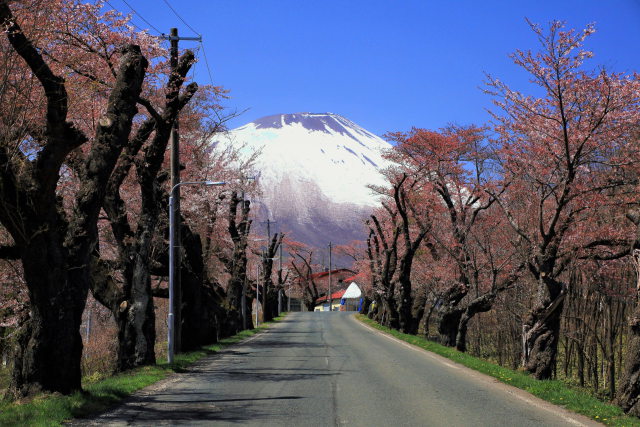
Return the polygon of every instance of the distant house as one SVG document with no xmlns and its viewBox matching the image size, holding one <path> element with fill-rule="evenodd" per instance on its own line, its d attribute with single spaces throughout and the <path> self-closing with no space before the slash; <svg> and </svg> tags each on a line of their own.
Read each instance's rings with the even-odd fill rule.
<svg viewBox="0 0 640 427">
<path fill-rule="evenodd" d="M 341 300 L 346 291 L 347 290 L 340 290 L 331 294 L 331 309 L 329 309 L 329 304 L 328 297 L 326 296 L 321 297 L 316 300 L 316 305 L 314 311 L 338 311 L 341 306 Z"/>
<path fill-rule="evenodd" d="M 362 303 L 362 292 L 358 284 L 354 280 L 345 291 L 341 298 L 340 305 L 340 311 L 359 311 Z"/>
<path fill-rule="evenodd" d="M 343 268 L 331 270 L 331 275 L 328 271 L 317 272 L 305 277 L 296 278 L 297 284 L 293 287 L 298 289 L 292 294 L 296 297 L 296 292 L 298 292 L 300 297 L 303 297 L 302 289 L 307 286 L 311 287 L 311 283 L 315 284 L 319 294 L 319 299 L 324 298 L 325 303 L 327 303 L 326 296 L 330 287 L 329 281 L 330 275 L 331 277 L 331 289 L 333 292 L 344 291 L 348 285 L 344 281 L 345 278 L 353 276 L 355 272 L 349 269 Z M 314 304 L 318 305 L 318 298 Z M 304 311 L 307 307 L 302 307 Z M 327 306 L 326 311 L 330 310 Z"/>
<path fill-rule="evenodd" d="M 362 292 L 359 285 L 355 281 L 356 278 L 361 278 L 361 275 L 351 275 L 338 280 L 338 283 L 333 284 L 339 289 L 331 294 L 331 311 L 359 311 L 362 301 Z M 327 296 L 322 296 L 316 300 L 316 303 L 314 311 L 329 311 L 329 304 Z"/>
</svg>

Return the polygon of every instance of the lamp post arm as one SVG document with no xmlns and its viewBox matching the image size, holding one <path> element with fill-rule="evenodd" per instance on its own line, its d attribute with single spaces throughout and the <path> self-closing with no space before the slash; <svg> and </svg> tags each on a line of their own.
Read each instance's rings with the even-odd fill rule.
<svg viewBox="0 0 640 427">
<path fill-rule="evenodd" d="M 184 185 L 194 185 L 215 186 L 220 186 L 225 185 L 228 183 L 224 181 L 188 181 L 186 182 L 181 182 L 174 185 L 171 190 L 170 195 L 173 195 L 176 188 L 177 188 Z"/>
</svg>

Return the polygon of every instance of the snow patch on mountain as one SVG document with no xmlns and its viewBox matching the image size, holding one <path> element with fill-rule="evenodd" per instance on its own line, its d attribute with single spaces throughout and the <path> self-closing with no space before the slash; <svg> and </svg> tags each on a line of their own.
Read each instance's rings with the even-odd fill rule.
<svg viewBox="0 0 640 427">
<path fill-rule="evenodd" d="M 369 189 L 368 185 L 384 186 L 386 182 L 380 171 L 390 164 L 381 154 L 392 146 L 387 142 L 342 116 L 331 113 L 298 113 L 267 116 L 230 131 L 223 139 L 250 152 L 261 152 L 255 168 L 259 171 L 259 181 L 263 194 L 260 205 L 261 215 L 278 222 L 282 231 L 291 232 L 290 237 L 315 246 L 322 246 L 331 241 L 339 244 L 366 237 L 363 221 L 379 203 L 379 196 Z"/>
<path fill-rule="evenodd" d="M 250 149 L 263 151 L 258 163 L 258 168 L 261 172 L 260 178 L 264 185 L 273 184 L 292 177 L 301 181 L 307 180 L 316 183 L 323 194 L 335 203 L 349 203 L 372 206 L 377 204 L 377 197 L 367 188 L 367 184 L 384 185 L 384 179 L 378 169 L 389 165 L 381 155 L 383 150 L 391 147 L 389 143 L 345 118 L 331 113 L 318 114 L 308 113 L 275 115 L 262 118 L 231 131 L 231 138 L 241 143 L 245 143 Z"/>
</svg>

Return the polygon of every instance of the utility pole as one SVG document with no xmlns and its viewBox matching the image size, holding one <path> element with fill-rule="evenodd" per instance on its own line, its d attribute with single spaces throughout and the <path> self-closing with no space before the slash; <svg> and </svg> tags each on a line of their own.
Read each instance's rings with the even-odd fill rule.
<svg viewBox="0 0 640 427">
<path fill-rule="evenodd" d="M 245 266 L 245 272 L 244 276 L 242 293 L 241 302 L 241 310 L 243 325 L 243 330 L 247 330 L 247 314 L 246 299 L 247 277 L 248 275 Z"/>
<path fill-rule="evenodd" d="M 256 263 L 256 297 L 255 318 L 255 328 L 256 326 L 257 328 L 259 319 L 258 320 L 259 302 L 259 269 L 260 265 Z"/>
<path fill-rule="evenodd" d="M 241 310 L 243 326 L 243 330 L 247 330 L 247 303 L 246 299 L 247 287 L 248 273 L 247 268 L 248 270 L 248 265 L 245 261 L 244 276 L 243 285 L 241 299 Z M 241 193 L 242 202 L 242 206 L 244 206 L 245 198 L 245 193 L 244 188 Z"/>
<path fill-rule="evenodd" d="M 174 219 L 175 223 L 174 234 L 174 241 L 178 244 L 171 249 L 174 253 L 175 266 L 173 271 L 174 275 L 174 352 L 181 352 L 181 330 L 182 320 L 181 316 L 182 296 L 180 267 L 181 267 L 181 246 L 180 219 L 180 186 L 176 186 L 180 181 L 179 140 L 179 120 L 177 114 L 170 135 L 170 147 L 171 145 L 170 160 L 171 188 L 175 188 L 174 203 Z M 178 44 L 179 40 L 177 27 L 170 30 L 170 59 L 171 73 L 176 72 L 178 61 Z"/>
<path fill-rule="evenodd" d="M 279 268 L 278 277 L 279 285 L 285 285 L 282 281 L 282 242 L 279 247 Z M 278 314 L 279 316 L 282 311 L 282 295 L 283 291 L 281 287 L 279 287 L 278 290 Z"/>
<path fill-rule="evenodd" d="M 173 271 L 174 297 L 173 317 L 174 327 L 174 348 L 175 352 L 181 352 L 181 328 L 182 322 L 181 315 L 182 297 L 180 275 L 181 260 L 180 255 L 181 244 L 180 221 L 180 176 L 179 143 L 179 121 L 177 113 L 170 135 L 171 155 L 170 164 L 171 188 L 175 189 L 174 198 L 174 218 L 175 224 L 173 237 L 173 241 L 177 243 L 174 247 L 168 249 L 173 252 L 173 257 L 175 264 Z M 170 65 L 172 74 L 176 72 L 178 61 L 178 42 L 181 40 L 190 40 L 201 41 L 201 37 L 178 37 L 178 28 L 171 28 L 169 37 L 163 34 L 162 38 L 170 41 Z"/>
<path fill-rule="evenodd" d="M 264 322 L 266 318 L 267 300 L 267 284 L 266 271 L 267 271 L 264 267 L 262 273 L 263 293 L 263 302 L 262 306 L 263 316 L 263 322 Z M 263 250 L 262 253 L 262 257 L 261 257 L 263 268 L 266 260 L 265 252 Z"/>
<path fill-rule="evenodd" d="M 329 311 L 332 311 L 331 289 L 332 281 L 331 270 L 332 272 L 332 243 L 330 242 L 328 246 L 329 250 L 329 293 L 328 297 L 329 305 Z"/>
</svg>

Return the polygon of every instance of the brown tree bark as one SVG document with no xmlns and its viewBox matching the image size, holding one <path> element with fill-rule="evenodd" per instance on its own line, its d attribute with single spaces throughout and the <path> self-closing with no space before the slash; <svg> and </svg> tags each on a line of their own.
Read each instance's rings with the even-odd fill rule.
<svg viewBox="0 0 640 427">
<path fill-rule="evenodd" d="M 277 314 L 278 294 L 280 290 L 274 286 L 272 278 L 273 262 L 284 237 L 282 233 L 275 233 L 270 242 L 266 252 L 262 261 L 263 288 L 266 292 L 265 304 L 263 304 L 263 317 L 264 321 L 271 321 Z"/>
<path fill-rule="evenodd" d="M 476 314 L 490 311 L 497 295 L 494 291 L 480 296 L 467 304 L 460 317 L 457 331 L 455 345 L 458 351 L 466 352 L 466 340 L 468 323 Z"/>
<path fill-rule="evenodd" d="M 529 314 L 523 325 L 523 362 L 525 369 L 537 379 L 550 379 L 556 362 L 561 316 L 564 304 L 565 288 L 561 283 L 542 275 L 539 279 L 537 298 L 533 309 Z"/>
<path fill-rule="evenodd" d="M 230 276 L 227 288 L 227 307 L 229 314 L 225 328 L 225 334 L 242 330 L 242 314 L 241 309 L 243 289 L 247 278 L 247 255 L 248 237 L 252 221 L 249 219 L 250 205 L 250 201 L 244 200 L 238 196 L 238 194 L 235 190 L 231 195 L 229 202 L 229 221 L 228 230 L 233 242 L 233 252 L 231 258 L 220 258 L 225 264 Z M 246 302 L 248 316 L 250 313 L 250 303 Z M 247 327 L 252 323 L 247 318 Z"/>
<path fill-rule="evenodd" d="M 640 209 L 628 211 L 627 217 L 636 227 L 635 241 L 633 246 L 635 249 L 633 255 L 635 263 L 637 276 L 636 291 L 636 305 L 628 320 L 629 330 L 626 348 L 626 355 L 624 363 L 624 368 L 618 384 L 618 389 L 615 400 L 618 405 L 627 413 L 636 416 L 640 417 L 640 255 L 637 249 L 640 239 Z"/>
<path fill-rule="evenodd" d="M 118 327 L 118 355 L 116 370 L 122 371 L 143 365 L 155 363 L 155 317 L 151 285 L 152 241 L 158 230 L 158 221 L 161 208 L 166 208 L 167 193 L 160 186 L 167 177 L 160 172 L 169 140 L 170 131 L 179 111 L 187 104 L 197 90 L 196 83 L 190 84 L 181 96 L 180 89 L 188 72 L 194 61 L 193 52 L 187 51 L 180 59 L 175 73 L 171 74 L 166 88 L 167 95 L 162 114 L 157 113 L 149 106 L 151 117 L 143 123 L 120 156 L 117 166 L 110 178 L 103 206 L 109 220 L 119 253 L 117 264 L 113 268 L 119 270 L 124 281 L 119 287 L 114 280 L 101 280 L 99 276 L 92 283 L 92 293 L 99 302 L 112 311 Z M 141 197 L 141 208 L 135 229 L 130 225 L 126 205 L 119 192 L 121 186 L 134 166 Z M 142 149 L 153 132 L 153 139 Z M 142 157 L 136 157 L 141 150 Z M 102 274 L 106 272 L 103 265 Z"/>
<path fill-rule="evenodd" d="M 468 293 L 468 286 L 462 285 L 452 286 L 439 298 L 437 311 L 440 313 L 437 329 L 440 341 L 444 346 L 455 347 L 460 321 L 465 310 L 458 305 Z"/>
<path fill-rule="evenodd" d="M 41 391 L 59 392 L 67 394 L 80 389 L 80 361 L 82 346 L 79 328 L 89 286 L 91 257 L 97 242 L 97 222 L 108 179 L 128 138 L 147 64 L 138 47 L 130 46 L 126 48 L 117 72 L 116 81 L 108 100 L 106 113 L 101 119 L 88 154 L 81 167 L 78 175 L 80 186 L 73 211 L 66 217 L 56 192 L 60 171 L 70 152 L 89 140 L 67 120 L 68 100 L 63 79 L 53 74 L 36 48 L 19 27 L 6 1 L 0 1 L 0 18 L 12 47 L 26 62 L 44 90 L 46 98 L 46 120 L 41 132 L 43 146 L 33 160 L 15 152 L 10 158 L 4 146 L 0 148 L 0 198 L 0 220 L 12 236 L 20 253 L 29 294 L 31 315 L 19 337 L 9 394 L 18 397 Z"/>
<path fill-rule="evenodd" d="M 413 302 L 411 274 L 414 258 L 424 239 L 431 229 L 431 224 L 428 217 L 424 219 L 417 215 L 407 196 L 407 191 L 411 192 L 411 186 L 406 190 L 404 186 L 408 176 L 404 173 L 402 177 L 393 187 L 394 191 L 393 196 L 396 208 L 401 220 L 401 227 L 404 246 L 404 250 L 399 257 L 398 273 L 399 293 L 399 302 L 398 321 L 400 329 L 403 333 L 412 334 L 416 334 L 418 329 L 418 323 L 419 319 L 413 315 Z M 410 224 L 418 224 L 418 231 L 411 237 Z M 410 212 L 414 214 L 409 218 Z"/>
<path fill-rule="evenodd" d="M 182 290 L 182 350 L 186 351 L 198 349 L 202 346 L 216 342 L 219 338 L 227 336 L 229 332 L 225 330 L 224 325 L 228 314 L 224 306 L 224 294 L 221 288 L 210 282 L 206 274 L 203 259 L 202 246 L 200 236 L 192 231 L 185 222 L 181 220 L 182 228 L 181 235 L 185 254 L 182 258 L 181 278 Z"/>
<path fill-rule="evenodd" d="M 313 256 L 313 250 L 308 250 L 302 253 L 298 252 L 289 253 L 292 258 L 291 265 L 295 272 L 297 277 L 296 281 L 298 286 L 302 289 L 302 299 L 308 311 L 314 312 L 316 302 L 320 296 L 318 288 L 313 276 L 312 260 Z M 300 261 L 296 262 L 296 257 Z"/>
<path fill-rule="evenodd" d="M 400 325 L 395 292 L 395 283 L 393 276 L 396 270 L 398 261 L 398 244 L 401 228 L 396 220 L 397 212 L 384 205 L 389 215 L 394 228 L 390 239 L 388 239 L 377 216 L 371 215 L 371 221 L 366 221 L 369 228 L 369 235 L 367 239 L 367 253 L 374 283 L 374 292 L 377 291 L 376 296 L 381 303 L 377 306 L 376 320 L 388 327 L 398 329 Z"/>
<path fill-rule="evenodd" d="M 624 363 L 624 370 L 618 384 L 618 389 L 616 397 L 616 402 L 626 413 L 640 417 L 640 304 L 637 304 L 629 320 L 629 334 L 626 347 L 626 357 Z"/>
</svg>

